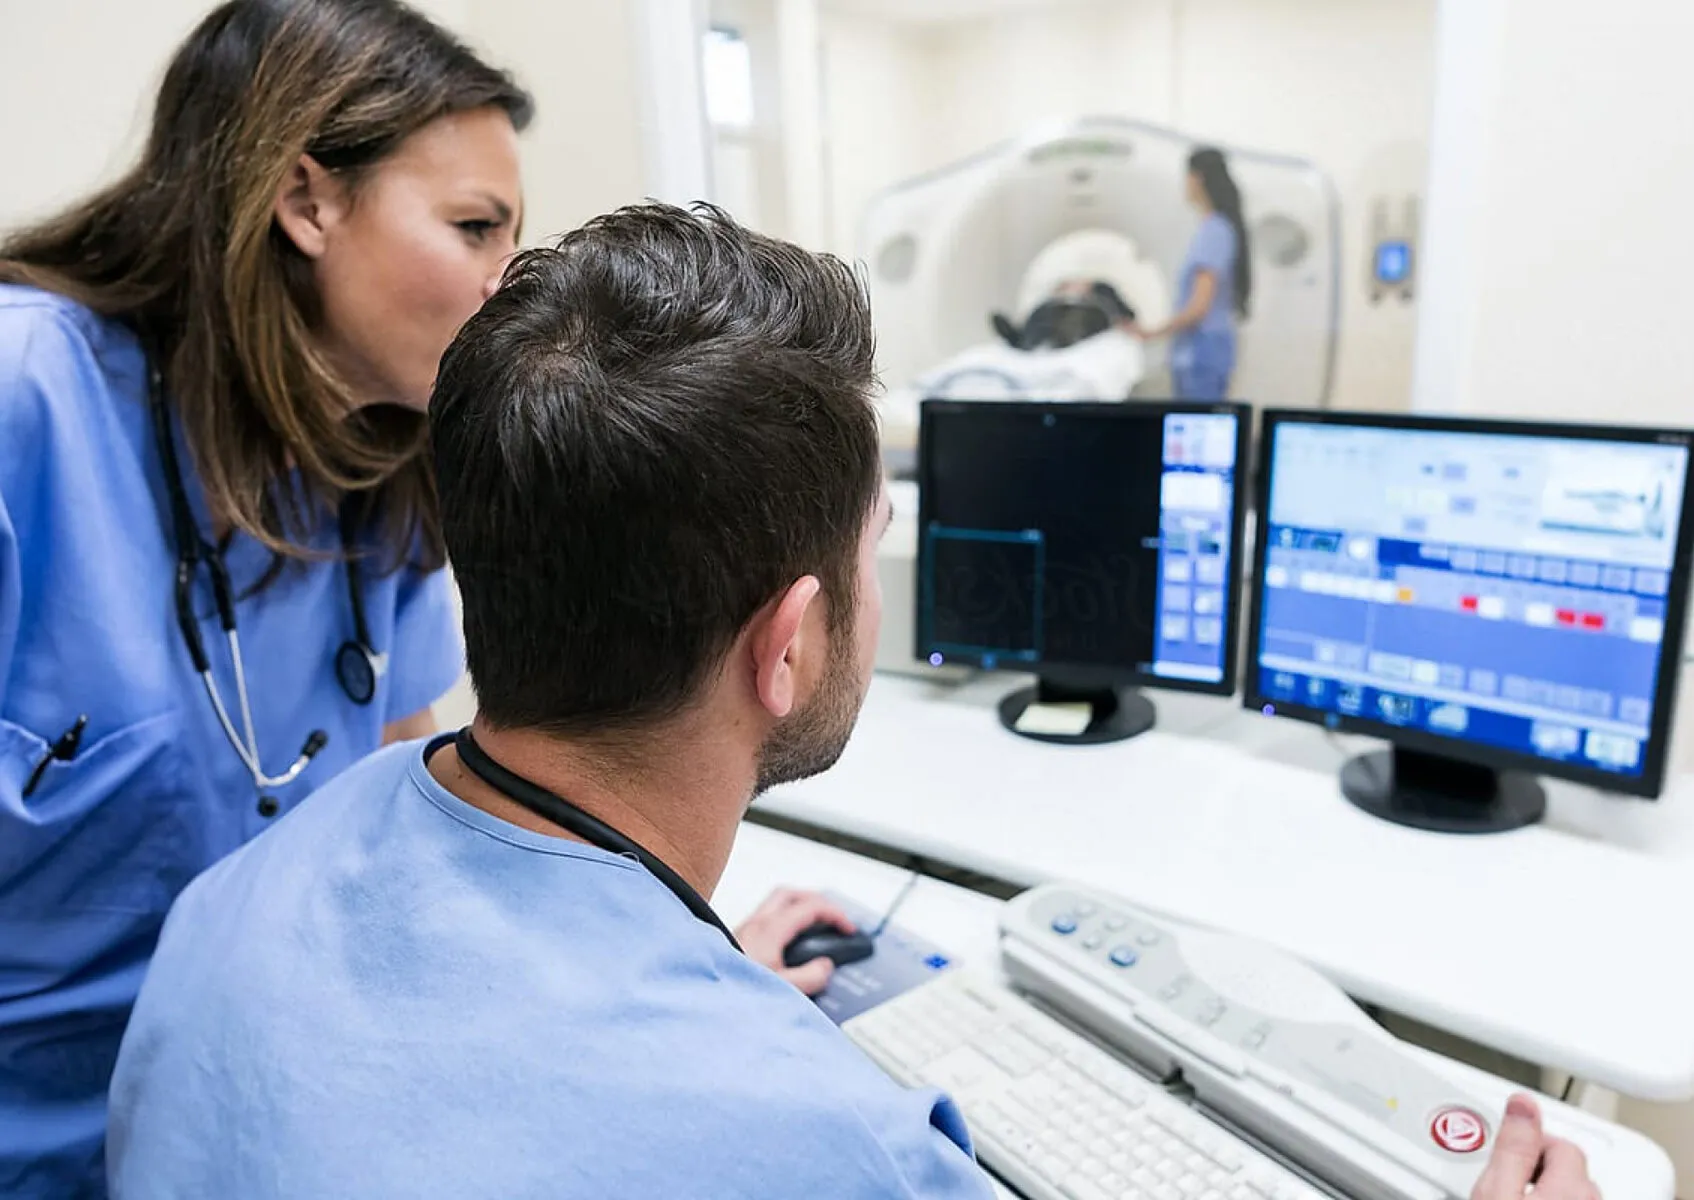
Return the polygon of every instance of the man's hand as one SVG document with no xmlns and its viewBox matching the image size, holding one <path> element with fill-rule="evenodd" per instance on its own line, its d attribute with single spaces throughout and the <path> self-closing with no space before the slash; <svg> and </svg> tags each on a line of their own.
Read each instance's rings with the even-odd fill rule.
<svg viewBox="0 0 1694 1200">
<path fill-rule="evenodd" d="M 1523 1200 L 1530 1183 L 1534 1182 L 1533 1200 L 1600 1200 L 1600 1193 L 1589 1177 L 1583 1152 L 1568 1142 L 1544 1135 L 1539 1107 L 1528 1095 L 1513 1095 L 1499 1130 L 1493 1155 L 1472 1193 L 1471 1200 Z"/>
<path fill-rule="evenodd" d="M 835 966 L 828 958 L 818 958 L 794 968 L 787 968 L 782 961 L 783 948 L 801 931 L 816 922 L 832 924 L 844 932 L 852 932 L 856 927 L 841 909 L 817 893 L 781 888 L 772 893 L 734 933 L 748 957 L 771 969 L 809 996 L 820 993 L 828 983 Z"/>
</svg>

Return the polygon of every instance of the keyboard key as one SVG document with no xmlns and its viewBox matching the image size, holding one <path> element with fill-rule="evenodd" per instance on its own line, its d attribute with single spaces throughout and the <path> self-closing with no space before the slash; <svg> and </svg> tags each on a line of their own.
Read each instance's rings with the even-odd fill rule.
<svg viewBox="0 0 1694 1200">
<path fill-rule="evenodd" d="M 958 1048 L 924 1067 L 923 1074 L 933 1085 L 946 1091 L 967 1091 L 994 1078 L 997 1072 L 994 1064 L 973 1048 L 967 1046 Z"/>
<path fill-rule="evenodd" d="M 1073 1200 L 1119 1200 L 1119 1196 L 1105 1189 L 1094 1181 L 1086 1179 L 1070 1179 L 1060 1186 L 1063 1194 Z"/>
<path fill-rule="evenodd" d="M 1059 1185 L 1069 1173 L 1069 1160 L 1067 1156 L 1039 1152 L 1029 1160 L 1040 1175 Z"/>
<path fill-rule="evenodd" d="M 1104 1178 L 1110 1171 L 1103 1159 L 1090 1155 L 1078 1160 L 1075 1165 L 1075 1169 L 1078 1174 L 1097 1181 Z"/>
</svg>

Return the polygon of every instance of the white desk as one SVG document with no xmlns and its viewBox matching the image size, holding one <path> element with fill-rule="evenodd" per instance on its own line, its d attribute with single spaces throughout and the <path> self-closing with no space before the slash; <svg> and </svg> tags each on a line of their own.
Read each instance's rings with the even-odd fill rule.
<svg viewBox="0 0 1694 1200">
<path fill-rule="evenodd" d="M 1277 944 L 1327 973 L 1353 995 L 1453 1033 L 1642 1099 L 1694 1098 L 1694 947 L 1683 928 L 1694 909 L 1694 781 L 1684 779 L 1657 805 L 1628 803 L 1554 786 L 1549 823 L 1509 834 L 1474 839 L 1421 833 L 1368 818 L 1341 799 L 1333 766 L 1294 765 L 1313 756 L 1312 730 L 1229 711 L 1230 701 L 1160 696 L 1161 727 L 1128 743 L 1084 748 L 1050 746 L 1009 735 L 997 723 L 992 703 L 1012 682 L 991 676 L 955 689 L 879 675 L 852 743 L 839 765 L 824 776 L 771 793 L 759 803 L 770 811 L 1025 884 L 1067 878 L 1101 887 L 1151 909 Z M 1207 733 L 1228 735 L 1263 752 L 1256 755 Z"/>
</svg>

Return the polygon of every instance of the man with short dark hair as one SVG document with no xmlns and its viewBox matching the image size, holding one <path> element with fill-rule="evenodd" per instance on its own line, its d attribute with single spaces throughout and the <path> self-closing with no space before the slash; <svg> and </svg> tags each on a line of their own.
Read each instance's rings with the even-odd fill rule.
<svg viewBox="0 0 1694 1200">
<path fill-rule="evenodd" d="M 613 213 L 518 262 L 443 358 L 430 413 L 447 544 L 463 592 L 468 659 L 480 713 L 458 736 L 392 747 L 347 771 L 275 827 L 194 881 L 173 908 L 123 1044 L 112 1089 L 108 1170 L 114 1198 L 441 1198 L 988 1197 L 957 1110 L 938 1092 L 897 1088 L 776 970 L 786 941 L 812 921 L 848 922 L 818 898 L 779 894 L 742 929 L 743 954 L 708 906 L 749 800 L 762 789 L 827 769 L 845 746 L 869 681 L 881 613 L 874 547 L 890 516 L 879 467 L 869 311 L 857 279 L 840 262 L 744 231 L 719 213 L 650 206 Z M 1590 1194 L 1579 1152 L 1542 1134 L 1534 1105 L 1518 1101 L 1474 1200 L 1518 1198 L 1538 1170 L 1537 1198 L 1575 1200 Z M 830 966 L 823 958 L 789 975 L 803 989 L 821 988 Z"/>
<path fill-rule="evenodd" d="M 819 899 L 780 894 L 743 930 L 744 956 L 706 907 L 749 801 L 762 789 L 826 769 L 844 749 L 869 680 L 881 610 L 874 547 L 890 516 L 881 481 L 870 318 L 861 284 L 843 263 L 747 232 L 716 212 L 645 206 L 608 215 L 513 264 L 500 290 L 460 334 L 442 362 L 430 414 L 447 544 L 463 596 L 467 658 L 480 709 L 469 734 L 390 748 L 342 775 L 266 835 L 195 881 L 174 909 L 124 1047 L 112 1094 L 111 1174 L 116 1197 L 855 1197 L 988 1195 L 956 1109 L 939 1094 L 898 1088 L 773 969 L 787 940 L 815 920 L 851 925 Z M 822 987 L 831 964 L 818 958 L 793 977 L 802 990 Z"/>
</svg>

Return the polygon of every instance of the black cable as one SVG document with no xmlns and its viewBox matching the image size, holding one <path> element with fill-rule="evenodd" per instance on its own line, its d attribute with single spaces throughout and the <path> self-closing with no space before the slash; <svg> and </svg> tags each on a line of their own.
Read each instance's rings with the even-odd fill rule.
<svg viewBox="0 0 1694 1200">
<path fill-rule="evenodd" d="M 1567 1080 L 1561 1093 L 1560 1101 L 1567 1104 L 1570 1100 L 1577 1083 L 1576 1077 L 1572 1074 L 1567 1076 Z"/>
<path fill-rule="evenodd" d="M 868 936 L 874 940 L 880 937 L 893 917 L 903 904 L 922 877 L 921 870 L 913 870 L 903 886 Z"/>
</svg>

